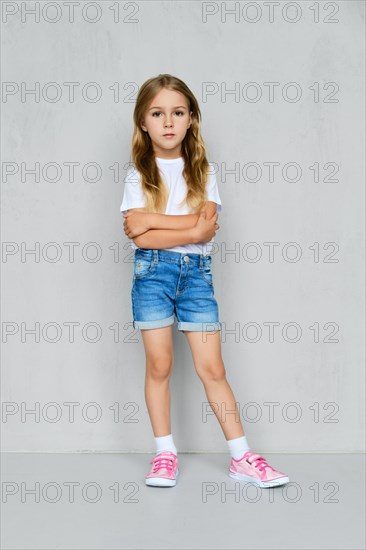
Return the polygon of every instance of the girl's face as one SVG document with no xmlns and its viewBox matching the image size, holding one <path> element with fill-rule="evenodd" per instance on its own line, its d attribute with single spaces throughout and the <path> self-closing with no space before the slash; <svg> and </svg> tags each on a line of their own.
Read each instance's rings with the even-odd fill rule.
<svg viewBox="0 0 366 550">
<path fill-rule="evenodd" d="M 161 158 L 176 158 L 181 156 L 181 144 L 192 121 L 192 111 L 189 112 L 187 99 L 182 93 L 175 91 L 163 88 L 153 99 L 148 107 L 141 125 L 141 128 L 148 133 L 152 141 L 153 148 L 155 155 Z"/>
</svg>

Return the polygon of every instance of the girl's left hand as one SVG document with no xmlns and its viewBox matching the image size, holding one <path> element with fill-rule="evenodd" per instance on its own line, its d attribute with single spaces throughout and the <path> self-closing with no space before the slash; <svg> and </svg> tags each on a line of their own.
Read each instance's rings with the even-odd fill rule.
<svg viewBox="0 0 366 550">
<path fill-rule="evenodd" d="M 128 212 L 123 215 L 125 220 L 123 225 L 125 234 L 128 238 L 132 239 L 144 233 L 150 229 L 148 221 L 148 213 L 144 212 Z"/>
</svg>

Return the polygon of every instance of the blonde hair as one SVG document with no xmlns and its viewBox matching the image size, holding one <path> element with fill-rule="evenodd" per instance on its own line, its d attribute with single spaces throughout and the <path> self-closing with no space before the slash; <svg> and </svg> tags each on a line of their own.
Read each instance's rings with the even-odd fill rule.
<svg viewBox="0 0 366 550">
<path fill-rule="evenodd" d="M 205 144 L 201 135 L 200 124 L 201 114 L 198 103 L 192 92 L 182 80 L 169 74 L 159 74 L 159 76 L 148 79 L 141 87 L 137 96 L 133 117 L 134 123 L 131 159 L 141 176 L 142 189 L 146 197 L 146 211 L 163 213 L 165 212 L 168 196 L 168 192 L 157 166 L 150 136 L 142 130 L 141 124 L 152 100 L 163 88 L 180 92 L 187 98 L 188 108 L 192 113 L 192 122 L 181 144 L 182 155 L 184 162 L 183 175 L 187 184 L 187 195 L 181 205 L 186 202 L 195 214 L 202 208 L 207 198 L 206 184 L 208 175 L 209 165 L 206 156 Z"/>
</svg>

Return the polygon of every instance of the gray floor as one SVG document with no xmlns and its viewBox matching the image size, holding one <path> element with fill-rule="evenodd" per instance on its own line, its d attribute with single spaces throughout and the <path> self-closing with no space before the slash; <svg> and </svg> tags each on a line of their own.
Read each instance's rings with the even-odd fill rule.
<svg viewBox="0 0 366 550">
<path fill-rule="evenodd" d="M 179 454 L 180 472 L 176 487 L 170 488 L 145 487 L 144 478 L 153 454 L 28 454 L 6 453 L 1 456 L 2 474 L 2 532 L 1 549 L 10 549 L 190 549 L 365 549 L 364 512 L 365 455 L 335 454 L 311 455 L 287 454 L 264 454 L 268 462 L 290 476 L 290 484 L 272 489 L 257 489 L 251 484 L 240 483 L 227 476 L 229 454 Z M 72 496 L 71 484 L 76 484 Z"/>
</svg>

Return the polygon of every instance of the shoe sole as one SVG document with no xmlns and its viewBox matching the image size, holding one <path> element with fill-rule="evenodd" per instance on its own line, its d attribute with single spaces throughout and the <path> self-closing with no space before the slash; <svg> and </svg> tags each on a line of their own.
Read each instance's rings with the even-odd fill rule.
<svg viewBox="0 0 366 550">
<path fill-rule="evenodd" d="M 176 485 L 176 478 L 177 480 L 179 474 L 179 470 L 177 470 L 175 480 L 161 477 L 156 477 L 146 478 L 145 480 L 145 484 L 149 486 L 164 487 L 172 487 Z"/>
<path fill-rule="evenodd" d="M 234 479 L 241 481 L 251 482 L 257 485 L 262 488 L 267 488 L 284 485 L 289 482 L 289 477 L 285 476 L 280 477 L 273 480 L 262 481 L 258 479 L 247 476 L 243 474 L 235 473 L 230 471 L 229 476 Z"/>
</svg>

